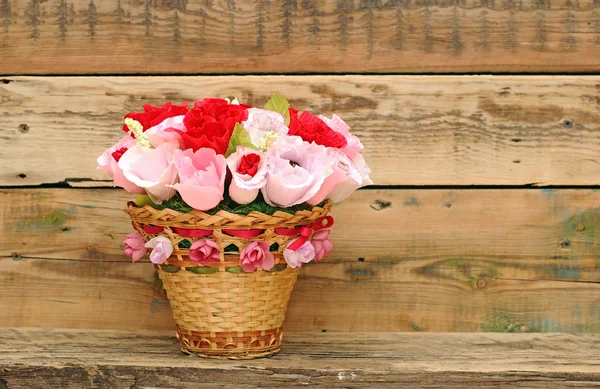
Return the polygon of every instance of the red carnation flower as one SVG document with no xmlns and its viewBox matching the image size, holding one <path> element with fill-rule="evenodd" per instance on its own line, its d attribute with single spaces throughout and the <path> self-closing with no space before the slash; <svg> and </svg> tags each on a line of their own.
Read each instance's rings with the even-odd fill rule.
<svg viewBox="0 0 600 389">
<path fill-rule="evenodd" d="M 254 178 L 258 170 L 259 165 L 261 161 L 261 157 L 258 154 L 252 153 L 244 155 L 241 159 L 239 166 L 236 173 L 243 174 L 247 174 Z"/>
<path fill-rule="evenodd" d="M 191 148 L 194 152 L 201 148 L 212 148 L 218 154 L 225 154 L 236 123 L 240 123 L 247 119 L 248 115 L 247 109 L 251 106 L 229 104 L 226 100 L 210 98 L 195 103 L 194 108 L 189 111 L 184 118 L 183 122 L 188 132 L 177 131 L 181 137 L 184 149 Z"/>
<path fill-rule="evenodd" d="M 316 116 L 307 111 L 303 111 L 298 117 L 298 110 L 289 107 L 290 115 L 289 135 L 300 136 L 305 142 L 311 142 L 328 147 L 339 148 L 346 147 L 347 141 L 343 135 L 333 130 L 323 121 Z"/>
<path fill-rule="evenodd" d="M 144 105 L 144 112 L 139 113 L 133 112 L 125 115 L 125 118 L 131 118 L 141 123 L 143 127 L 143 132 L 159 124 L 166 119 L 175 116 L 185 115 L 188 111 L 187 107 L 188 103 L 184 103 L 180 106 L 172 105 L 172 102 L 168 102 L 162 107 L 157 107 L 147 104 Z M 123 124 L 123 131 L 128 132 L 129 130 L 127 126 Z"/>
</svg>

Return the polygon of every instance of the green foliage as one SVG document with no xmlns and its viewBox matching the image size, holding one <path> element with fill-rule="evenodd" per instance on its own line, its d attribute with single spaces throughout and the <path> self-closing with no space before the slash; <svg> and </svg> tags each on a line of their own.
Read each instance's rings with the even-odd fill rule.
<svg viewBox="0 0 600 389">
<path fill-rule="evenodd" d="M 273 243 L 270 247 L 269 251 L 273 252 L 277 252 L 279 249 L 279 245 L 276 241 L 275 243 Z"/>
<path fill-rule="evenodd" d="M 269 99 L 265 105 L 265 109 L 281 113 L 284 116 L 286 125 L 289 125 L 290 123 L 289 103 L 285 97 L 278 92 Z"/>
<path fill-rule="evenodd" d="M 197 274 L 212 274 L 218 272 L 219 269 L 215 267 L 201 266 L 198 266 L 194 267 L 189 267 L 185 269 L 188 271 Z"/>
<path fill-rule="evenodd" d="M 314 207 L 306 203 L 300 204 L 285 208 L 271 206 L 266 202 L 260 192 L 257 199 L 250 204 L 242 205 L 237 204 L 227 197 L 216 207 L 205 212 L 212 215 L 221 210 L 224 210 L 234 214 L 246 215 L 254 211 L 260 212 L 264 214 L 271 215 L 278 211 L 293 214 L 298 211 L 303 210 L 310 210 Z M 186 213 L 194 211 L 194 209 L 185 203 L 178 193 L 170 199 L 160 204 L 153 204 L 154 208 L 159 209 L 171 209 L 182 213 Z M 324 202 L 317 205 L 322 206 Z"/>
<path fill-rule="evenodd" d="M 192 244 L 189 240 L 185 239 L 178 243 L 178 248 L 183 249 L 188 249 L 190 248 Z"/>
<path fill-rule="evenodd" d="M 169 273 L 175 273 L 181 270 L 181 268 L 177 266 L 169 265 L 161 265 L 161 269 L 166 272 Z"/>
<path fill-rule="evenodd" d="M 287 264 L 285 263 L 281 263 L 274 265 L 274 267 L 266 271 L 272 272 L 276 272 L 281 271 L 287 268 Z"/>
<path fill-rule="evenodd" d="M 243 268 L 242 270 L 241 266 L 238 266 L 234 267 L 229 267 L 224 270 L 231 273 L 241 273 L 243 272 Z"/>
<path fill-rule="evenodd" d="M 244 146 L 252 148 L 257 148 L 253 144 L 251 140 L 248 132 L 240 123 L 236 123 L 226 152 L 225 157 L 227 157 L 236 151 L 237 146 Z"/>
<path fill-rule="evenodd" d="M 238 247 L 234 244 L 230 244 L 224 248 L 224 252 L 237 252 L 239 251 Z"/>
</svg>

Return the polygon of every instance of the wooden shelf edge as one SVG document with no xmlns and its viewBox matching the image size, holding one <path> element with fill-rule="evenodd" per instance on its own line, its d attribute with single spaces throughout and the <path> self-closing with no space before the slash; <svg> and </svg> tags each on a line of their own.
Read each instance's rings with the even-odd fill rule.
<svg viewBox="0 0 600 389">
<path fill-rule="evenodd" d="M 303 387 L 307 385 L 330 388 L 341 387 L 358 388 L 425 387 L 443 384 L 445 388 L 484 385 L 492 388 L 541 387 L 557 383 L 564 387 L 594 387 L 600 385 L 600 358 L 597 352 L 600 341 L 600 335 L 532 333 L 518 334 L 486 333 L 286 333 L 283 351 L 275 357 L 248 361 L 230 361 L 210 360 L 187 356 L 181 353 L 173 333 L 166 332 L 12 328 L 0 329 L 0 388 L 141 388 L 145 387 L 162 388 L 235 387 Z"/>
</svg>

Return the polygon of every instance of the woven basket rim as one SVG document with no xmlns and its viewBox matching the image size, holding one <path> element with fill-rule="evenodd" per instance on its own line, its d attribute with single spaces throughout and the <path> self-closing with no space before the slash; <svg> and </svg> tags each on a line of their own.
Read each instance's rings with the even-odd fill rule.
<svg viewBox="0 0 600 389">
<path fill-rule="evenodd" d="M 333 205 L 332 200 L 328 200 L 321 206 L 314 206 L 310 209 L 297 211 L 293 214 L 281 211 L 277 211 L 271 215 L 255 211 L 245 214 L 236 214 L 223 210 L 219 211 L 212 215 L 199 210 L 195 210 L 185 213 L 168 208 L 160 210 L 147 205 L 140 207 L 132 201 L 128 201 L 124 211 L 130 216 L 131 220 L 144 224 L 167 227 L 197 228 L 210 230 L 226 228 L 245 229 L 253 229 L 294 226 L 309 224 L 320 218 L 328 215 Z"/>
</svg>

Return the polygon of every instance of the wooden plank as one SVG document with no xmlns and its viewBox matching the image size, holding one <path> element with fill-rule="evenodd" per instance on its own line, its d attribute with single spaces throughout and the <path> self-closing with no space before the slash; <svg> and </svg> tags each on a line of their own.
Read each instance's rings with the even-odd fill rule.
<svg viewBox="0 0 600 389">
<path fill-rule="evenodd" d="M 502 2 L 471 0 L 452 1 L 440 0 L 411 2 L 405 1 L 264 1 L 138 0 L 114 2 L 79 0 L 20 1 L 4 0 L 0 3 L 0 72 L 4 74 L 129 74 L 152 73 L 156 74 L 334 72 L 597 72 L 600 66 L 600 11 L 597 1 L 562 2 L 538 1 Z"/>
<path fill-rule="evenodd" d="M 489 388 L 600 388 L 600 360 L 597 355 L 598 335 L 577 336 L 562 334 L 533 335 L 529 334 L 405 334 L 399 333 L 339 334 L 299 334 L 287 335 L 282 352 L 271 358 L 246 361 L 218 361 L 185 357 L 179 351 L 173 335 L 162 332 L 128 331 L 88 331 L 5 329 L 0 331 L 0 381 L 6 388 L 77 388 L 86 387 L 123 389 L 132 387 L 177 388 L 295 388 L 310 386 L 320 388 L 462 388 L 466 387 Z"/>
<path fill-rule="evenodd" d="M 0 83 L 0 137 L 3 141 L 0 153 L 0 185 L 34 185 L 67 181 L 77 185 L 89 185 L 89 180 L 107 180 L 105 172 L 95 170 L 97 156 L 121 137 L 120 123 L 125 112 L 139 110 L 144 102 L 160 105 L 167 100 L 188 101 L 207 96 L 237 96 L 251 104 L 262 105 L 271 93 L 279 91 L 287 95 L 295 106 L 328 115 L 338 113 L 349 123 L 365 145 L 365 158 L 372 168 L 374 183 L 381 185 L 596 185 L 600 176 L 600 114 L 597 107 L 600 97 L 600 77 L 580 77 L 400 76 L 283 76 L 225 77 L 72 77 L 62 78 L 10 77 L 7 84 Z M 108 180 L 91 185 L 112 185 Z"/>
<path fill-rule="evenodd" d="M 391 331 L 600 332 L 600 274 L 598 270 L 600 217 L 600 192 L 592 190 L 532 190 L 361 190 L 335 209 L 336 224 L 332 236 L 335 248 L 326 261 L 303 268 L 289 308 L 286 325 L 289 331 Z M 40 189 L 35 190 L 5 190 L 0 193 L 1 208 L 0 279 L 4 291 L 0 294 L 0 310 L 15 313 L 0 316 L 0 326 L 33 326 L 123 329 L 138 328 L 156 329 L 171 328 L 170 311 L 163 297 L 152 290 L 153 276 L 150 263 L 130 264 L 121 247 L 122 237 L 132 229 L 121 210 L 128 196 L 119 191 L 102 189 Z"/>
</svg>

